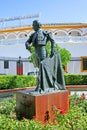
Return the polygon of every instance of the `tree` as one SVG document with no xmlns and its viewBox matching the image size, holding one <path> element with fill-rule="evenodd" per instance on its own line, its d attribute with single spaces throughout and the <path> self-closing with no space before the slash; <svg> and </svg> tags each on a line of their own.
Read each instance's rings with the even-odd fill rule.
<svg viewBox="0 0 87 130">
<path fill-rule="evenodd" d="M 56 43 L 56 52 L 60 52 L 61 59 L 63 67 L 64 68 L 70 60 L 71 56 L 71 53 L 67 50 L 64 48 L 59 47 L 58 43 L 57 45 Z M 29 58 L 29 61 L 33 63 L 35 67 L 38 67 L 38 61 L 36 57 L 34 47 L 31 45 L 30 49 L 31 55 Z M 50 45 L 49 41 L 46 46 L 47 52 L 48 52 L 48 56 L 50 56 L 51 43 Z"/>
</svg>

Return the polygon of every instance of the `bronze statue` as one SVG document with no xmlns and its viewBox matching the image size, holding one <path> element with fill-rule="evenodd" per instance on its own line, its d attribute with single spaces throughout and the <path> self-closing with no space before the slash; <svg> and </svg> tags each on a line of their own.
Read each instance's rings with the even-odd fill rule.
<svg viewBox="0 0 87 130">
<path fill-rule="evenodd" d="M 59 53 L 56 53 L 55 40 L 53 38 L 52 33 L 45 30 L 42 30 L 41 28 L 41 24 L 36 20 L 34 21 L 33 22 L 33 26 L 32 24 L 34 31 L 35 32 L 31 34 L 25 44 L 27 50 L 28 49 L 29 50 L 31 42 L 32 44 L 35 48 L 35 52 L 37 57 L 39 61 L 39 71 L 37 87 L 36 87 L 35 91 L 38 92 L 42 93 L 43 92 L 48 92 L 52 91 L 63 90 L 65 89 L 65 85 L 64 76 L 62 70 L 62 66 L 60 57 Z M 51 54 L 49 58 L 47 52 L 46 48 L 46 45 L 48 42 L 49 40 L 51 43 Z"/>
</svg>

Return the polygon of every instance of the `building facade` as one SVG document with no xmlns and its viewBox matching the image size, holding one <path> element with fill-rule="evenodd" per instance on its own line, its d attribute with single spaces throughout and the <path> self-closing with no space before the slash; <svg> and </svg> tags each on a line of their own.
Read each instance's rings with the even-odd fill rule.
<svg viewBox="0 0 87 130">
<path fill-rule="evenodd" d="M 12 57 L 1 57 L 0 60 L 0 75 L 27 75 L 29 71 L 30 72 L 36 72 L 38 69 L 34 67 L 34 65 L 28 61 L 30 60 L 26 58 L 20 58 L 22 57 L 16 58 L 12 58 L 14 57 L 10 58 Z"/>
<path fill-rule="evenodd" d="M 28 58 L 30 55 L 30 54 L 25 48 L 25 42 L 28 38 L 31 33 L 33 32 L 31 24 L 27 26 L 22 27 L 18 27 L 10 28 L 0 29 L 0 74 L 12 74 L 16 75 L 17 74 L 26 75 L 28 72 L 36 70 L 33 65 L 34 64 L 29 63 Z M 86 52 L 87 44 L 87 24 L 83 23 L 72 23 L 60 24 L 54 23 L 56 24 L 42 24 L 42 28 L 44 29 L 52 32 L 54 36 L 56 43 L 62 48 L 64 48 L 70 51 L 71 55 L 72 56 L 70 61 L 67 65 L 66 68 L 66 72 L 72 74 L 72 73 L 77 74 L 87 74 L 87 50 Z M 19 58 L 20 56 L 21 58 L 21 59 Z"/>
</svg>

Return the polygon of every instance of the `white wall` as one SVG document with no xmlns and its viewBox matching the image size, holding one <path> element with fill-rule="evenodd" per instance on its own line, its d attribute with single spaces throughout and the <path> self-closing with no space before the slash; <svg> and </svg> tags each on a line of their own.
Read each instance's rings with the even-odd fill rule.
<svg viewBox="0 0 87 130">
<path fill-rule="evenodd" d="M 24 62 L 23 65 L 23 74 L 26 75 L 27 75 L 28 72 L 33 72 L 31 71 L 35 72 L 36 70 L 36 69 L 33 64 L 28 62 Z"/>
<path fill-rule="evenodd" d="M 67 73 L 72 74 L 80 74 L 81 72 L 81 70 L 80 61 L 70 61 L 67 66 Z"/>
<path fill-rule="evenodd" d="M 2 61 L 1 59 L 0 64 L 0 74 L 7 74 L 16 75 L 16 62 L 14 61 L 15 62 L 11 61 L 9 63 L 9 68 L 5 69 L 4 68 L 4 60 Z"/>
<path fill-rule="evenodd" d="M 12 75 L 16 75 L 17 73 L 17 60 L 19 59 L 14 59 L 13 57 L 12 61 L 10 58 L 5 58 L 7 57 L 0 59 L 0 74 Z M 33 64 L 29 62 L 27 61 L 29 60 L 25 60 L 25 62 L 23 59 L 23 75 L 27 75 L 28 72 L 32 72 L 33 70 L 33 72 L 37 71 L 37 67 L 36 69 Z M 5 69 L 4 68 L 4 60 L 9 60 L 9 68 Z"/>
<path fill-rule="evenodd" d="M 87 56 L 87 41 L 85 44 L 84 42 L 80 43 L 76 43 L 72 42 L 73 43 L 59 43 L 59 46 L 62 48 L 64 48 L 68 50 L 69 52 L 70 50 L 70 52 L 72 56 L 72 57 L 76 57 Z"/>
</svg>

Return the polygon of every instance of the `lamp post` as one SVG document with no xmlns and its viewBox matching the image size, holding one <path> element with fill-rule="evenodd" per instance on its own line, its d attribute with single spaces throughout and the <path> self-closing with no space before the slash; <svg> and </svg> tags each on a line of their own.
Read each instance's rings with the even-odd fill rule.
<svg viewBox="0 0 87 130">
<path fill-rule="evenodd" d="M 21 70 L 22 72 L 22 67 L 21 69 L 22 65 L 21 56 L 19 56 L 18 64 L 19 70 L 19 75 L 23 74 L 22 73 Z"/>
</svg>

